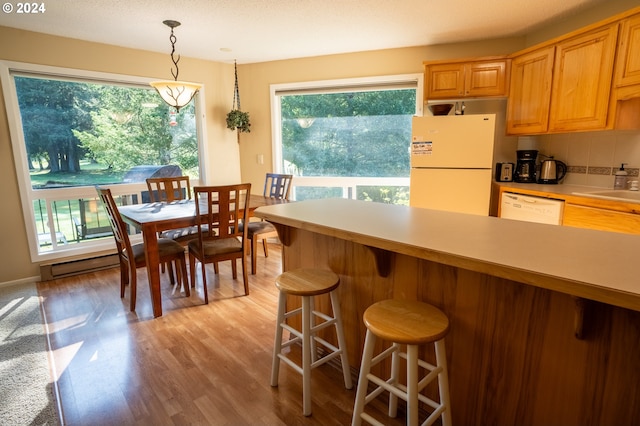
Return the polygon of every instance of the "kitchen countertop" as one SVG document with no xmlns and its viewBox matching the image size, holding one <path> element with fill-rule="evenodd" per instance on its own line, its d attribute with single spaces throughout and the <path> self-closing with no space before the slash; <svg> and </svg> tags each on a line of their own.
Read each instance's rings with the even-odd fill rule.
<svg viewBox="0 0 640 426">
<path fill-rule="evenodd" d="M 640 236 L 509 220 L 480 216 L 345 199 L 322 199 L 263 207 L 256 210 L 254 215 L 279 225 L 302 229 L 359 243 L 381 252 L 394 252 L 474 271 L 613 305 L 640 311 L 640 264 L 637 260 L 637 250 L 640 245 Z M 546 185 L 571 190 L 569 185 Z M 541 188 L 545 185 L 524 185 Z"/>
<path fill-rule="evenodd" d="M 640 214 L 640 192 L 627 190 L 615 191 L 611 188 L 561 184 L 553 185 L 531 184 L 508 182 L 493 182 L 502 191 L 517 193 L 521 194 L 563 200 L 570 203 L 608 209 L 637 214 Z M 594 194 L 588 195 L 595 192 L 608 192 L 607 196 Z M 617 194 L 612 197 L 611 194 Z"/>
<path fill-rule="evenodd" d="M 571 195 L 574 193 L 586 193 L 590 192 L 611 190 L 611 188 L 607 188 L 587 186 L 564 184 L 542 184 L 507 182 L 494 182 L 498 185 L 507 189 L 522 190 L 554 194 L 561 196 Z"/>
</svg>

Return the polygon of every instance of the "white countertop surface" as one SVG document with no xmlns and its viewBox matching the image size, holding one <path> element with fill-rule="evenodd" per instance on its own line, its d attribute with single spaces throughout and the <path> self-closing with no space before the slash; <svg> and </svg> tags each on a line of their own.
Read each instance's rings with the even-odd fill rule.
<svg viewBox="0 0 640 426">
<path fill-rule="evenodd" d="M 561 195 L 571 195 L 574 193 L 585 193 L 610 190 L 613 188 L 608 188 L 576 185 L 564 184 L 539 184 L 533 183 L 533 184 L 510 182 L 495 182 L 498 184 L 506 188 L 521 189 L 544 192 L 555 193 Z"/>
<path fill-rule="evenodd" d="M 640 311 L 640 263 L 637 252 L 640 247 L 640 236 L 542 224 L 378 203 L 341 199 L 325 199 L 304 201 L 258 208 L 255 215 L 275 223 L 345 239 L 369 246 L 497 276 L 520 282 Z"/>
</svg>

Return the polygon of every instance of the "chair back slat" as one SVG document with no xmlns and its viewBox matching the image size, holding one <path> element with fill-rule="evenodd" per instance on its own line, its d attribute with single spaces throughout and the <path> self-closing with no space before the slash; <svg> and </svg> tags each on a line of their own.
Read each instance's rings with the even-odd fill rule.
<svg viewBox="0 0 640 426">
<path fill-rule="evenodd" d="M 238 225 L 248 218 L 248 207 L 251 184 L 240 184 L 236 185 L 193 187 L 196 209 L 197 224 L 199 228 L 199 237 L 202 241 L 229 238 L 242 238 L 243 244 L 246 239 L 246 228 Z"/>
<path fill-rule="evenodd" d="M 293 176 L 289 174 L 283 174 L 267 173 L 265 181 L 264 191 L 263 195 L 266 197 L 289 200 L 290 191 L 291 187 L 291 183 Z"/>
<path fill-rule="evenodd" d="M 151 202 L 172 202 L 178 200 L 191 199 L 191 195 L 190 178 L 187 176 L 178 176 L 174 177 L 168 177 L 150 178 L 146 179 L 147 186 Z"/>
<path fill-rule="evenodd" d="M 118 210 L 117 205 L 109 188 L 95 187 L 104 207 L 110 224 L 119 254 L 122 254 L 124 250 L 127 253 L 131 253 L 131 246 L 129 237 L 127 232 L 127 228 Z"/>
</svg>

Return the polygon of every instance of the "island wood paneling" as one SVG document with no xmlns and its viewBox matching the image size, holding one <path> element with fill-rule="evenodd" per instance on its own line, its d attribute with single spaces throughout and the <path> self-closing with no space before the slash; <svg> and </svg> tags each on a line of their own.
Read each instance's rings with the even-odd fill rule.
<svg viewBox="0 0 640 426">
<path fill-rule="evenodd" d="M 351 367 L 359 368 L 365 329 L 362 320 L 363 311 L 374 302 L 385 298 L 418 299 L 434 304 L 447 314 L 452 326 L 446 340 L 450 379 L 453 423 L 465 425 L 566 425 L 607 424 L 626 425 L 637 424 L 640 414 L 640 371 L 637 367 L 640 353 L 640 312 L 589 301 L 585 308 L 583 339 L 574 338 L 574 319 L 575 299 L 569 295 L 492 276 L 401 254 L 391 255 L 390 275 L 383 277 L 377 274 L 373 252 L 363 245 L 335 237 L 295 228 L 288 228 L 287 245 L 283 249 L 285 270 L 301 267 L 329 268 L 341 276 L 340 294 Z M 318 304 L 320 309 L 328 309 L 328 300 Z"/>
</svg>

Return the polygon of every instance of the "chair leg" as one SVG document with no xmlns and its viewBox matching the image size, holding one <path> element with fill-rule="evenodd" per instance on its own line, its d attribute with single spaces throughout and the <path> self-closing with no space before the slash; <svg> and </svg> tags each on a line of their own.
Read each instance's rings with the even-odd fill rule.
<svg viewBox="0 0 640 426">
<path fill-rule="evenodd" d="M 195 271 L 195 255 L 194 257 L 192 253 L 189 253 L 189 257 L 190 275 L 191 284 L 194 289 L 195 287 L 195 281 L 196 283 L 195 276 L 196 272 Z"/>
<path fill-rule="evenodd" d="M 262 238 L 263 248 L 265 258 L 266 257 L 268 257 L 268 247 L 267 240 L 266 238 Z"/>
<path fill-rule="evenodd" d="M 121 281 L 120 296 L 122 298 L 124 298 L 125 294 L 125 288 L 129 283 L 129 264 L 124 262 L 122 258 L 121 257 L 120 262 Z"/>
<path fill-rule="evenodd" d="M 257 264 L 257 236 L 255 235 L 250 239 L 251 243 L 250 245 L 251 247 L 251 261 L 252 275 L 256 274 L 257 267 L 256 262 Z"/>
<path fill-rule="evenodd" d="M 170 282 L 172 286 L 175 285 L 176 280 L 174 274 L 174 269 L 172 263 L 173 262 L 163 262 L 162 265 L 162 269 L 164 269 L 166 264 L 166 267 L 168 270 L 170 281 Z"/>
<path fill-rule="evenodd" d="M 176 265 L 177 267 L 179 263 L 181 274 L 180 272 L 181 278 L 179 281 L 182 286 L 183 287 L 185 292 L 185 296 L 188 297 L 190 296 L 190 286 L 186 268 L 186 260 L 187 259 L 184 258 L 177 260 Z"/>
<path fill-rule="evenodd" d="M 249 296 L 249 287 L 247 269 L 247 265 L 246 258 L 244 255 L 241 260 L 242 267 L 243 281 L 245 291 L 245 295 Z M 233 262 L 235 263 L 235 259 Z"/>
<path fill-rule="evenodd" d="M 131 266 L 129 266 L 130 274 L 130 311 L 135 311 L 136 304 L 137 290 L 137 272 L 135 268 L 136 267 L 131 268 Z"/>
<path fill-rule="evenodd" d="M 232 259 L 231 261 L 232 273 L 232 277 L 234 280 L 237 279 L 237 264 L 235 259 Z"/>
<path fill-rule="evenodd" d="M 206 271 L 206 263 L 203 261 L 201 261 L 201 269 L 202 275 L 203 289 L 205 304 L 208 304 L 208 292 L 207 288 Z"/>
</svg>

